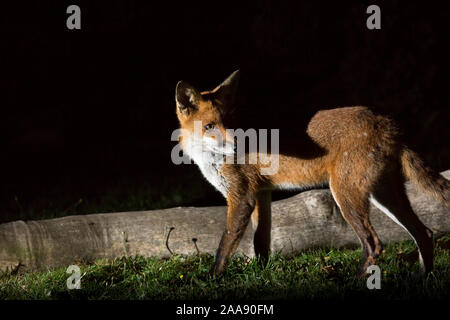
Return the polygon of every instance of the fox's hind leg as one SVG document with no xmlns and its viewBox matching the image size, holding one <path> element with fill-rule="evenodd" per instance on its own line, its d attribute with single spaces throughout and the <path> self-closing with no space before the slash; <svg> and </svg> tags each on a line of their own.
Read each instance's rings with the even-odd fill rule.
<svg viewBox="0 0 450 320">
<path fill-rule="evenodd" d="M 378 256 L 382 250 L 382 245 L 369 220 L 369 194 L 361 188 L 357 188 L 353 183 L 348 183 L 348 181 L 340 181 L 336 175 L 332 175 L 330 182 L 330 188 L 334 198 L 339 207 L 344 218 L 355 232 L 359 239 L 362 247 L 362 259 L 359 272 L 361 276 L 365 274 L 368 266 L 375 264 Z"/>
<path fill-rule="evenodd" d="M 422 273 L 424 274 L 432 270 L 433 266 L 433 250 L 432 231 L 427 228 L 419 219 L 412 209 L 404 188 L 403 178 L 398 171 L 384 174 L 382 178 L 375 187 L 370 197 L 371 202 L 394 221 L 405 229 L 415 241 L 419 249 L 419 260 Z"/>
<path fill-rule="evenodd" d="M 271 191 L 259 191 L 256 196 L 256 205 L 252 214 L 251 219 L 253 226 L 255 230 L 254 239 L 254 245 L 255 255 L 260 257 L 264 259 L 268 258 L 270 253 L 271 231 Z"/>
</svg>

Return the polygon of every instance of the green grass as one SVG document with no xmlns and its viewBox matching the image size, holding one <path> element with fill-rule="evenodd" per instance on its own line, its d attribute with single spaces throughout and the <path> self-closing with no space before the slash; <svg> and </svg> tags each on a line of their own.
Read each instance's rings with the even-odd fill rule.
<svg viewBox="0 0 450 320">
<path fill-rule="evenodd" d="M 274 254 L 265 266 L 255 259 L 238 256 L 233 258 L 224 276 L 215 279 L 210 272 L 214 262 L 214 257 L 207 255 L 187 257 L 176 255 L 168 259 L 163 259 L 136 257 L 125 257 L 111 261 L 101 260 L 89 265 L 80 265 L 82 277 L 80 290 L 68 290 L 66 286 L 67 275 L 64 268 L 42 272 L 0 275 L 0 299 L 117 299 L 188 300 L 267 299 L 338 300 L 347 299 L 411 300 L 446 300 L 450 298 L 450 255 L 448 249 L 450 235 L 437 240 L 435 263 L 435 270 L 425 278 L 415 276 L 419 270 L 418 265 L 411 257 L 416 247 L 411 240 L 387 246 L 386 251 L 378 264 L 382 271 L 381 290 L 368 290 L 365 280 L 355 277 L 361 252 L 359 249 L 319 249 L 309 250 L 289 258 Z"/>
</svg>

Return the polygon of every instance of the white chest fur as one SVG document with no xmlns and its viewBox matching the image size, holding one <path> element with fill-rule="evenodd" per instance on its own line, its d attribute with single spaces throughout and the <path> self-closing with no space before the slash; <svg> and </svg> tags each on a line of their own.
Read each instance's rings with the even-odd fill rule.
<svg viewBox="0 0 450 320">
<path fill-rule="evenodd" d="M 194 143 L 187 143 L 183 148 L 190 158 L 197 164 L 205 178 L 219 191 L 226 197 L 228 188 L 226 180 L 224 176 L 222 175 L 221 170 L 223 163 L 223 155 L 215 153 L 209 150 L 205 150 L 202 146 Z"/>
</svg>

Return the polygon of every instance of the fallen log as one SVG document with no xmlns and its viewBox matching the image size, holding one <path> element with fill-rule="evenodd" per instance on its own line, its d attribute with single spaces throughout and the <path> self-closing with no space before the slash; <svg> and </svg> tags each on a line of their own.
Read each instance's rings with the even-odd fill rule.
<svg viewBox="0 0 450 320">
<path fill-rule="evenodd" d="M 0 224 L 0 270 L 36 270 L 51 267 L 62 267 L 84 262 L 91 262 L 97 259 L 136 255 L 160 257 L 168 257 L 171 253 L 189 255 L 203 253 L 215 253 L 224 229 L 226 214 L 226 207 L 179 207 L 161 210 L 66 216 L 62 218 L 34 221 L 17 221 Z M 360 244 L 352 230 L 343 219 L 331 195 L 329 190 L 310 190 L 280 201 L 275 201 L 272 205 L 272 252 L 280 252 L 286 256 L 311 247 L 337 247 Z M 450 209 L 418 192 L 406 182 L 406 188 L 413 208 L 423 222 L 438 236 L 450 232 Z M 376 208 L 371 205 L 371 220 L 382 241 L 386 243 L 409 239 L 407 232 L 392 221 Z M 236 252 L 253 257 L 253 228 L 250 224 Z M 441 174 L 450 180 L 450 169 Z"/>
</svg>

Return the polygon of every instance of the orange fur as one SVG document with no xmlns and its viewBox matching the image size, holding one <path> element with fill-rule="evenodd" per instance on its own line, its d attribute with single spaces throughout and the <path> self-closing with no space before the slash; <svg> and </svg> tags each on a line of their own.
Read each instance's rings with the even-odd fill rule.
<svg viewBox="0 0 450 320">
<path fill-rule="evenodd" d="M 253 212 L 253 222 L 258 226 L 255 235 L 255 252 L 264 257 L 268 256 L 270 248 L 270 191 L 279 188 L 299 188 L 329 185 L 333 195 L 344 217 L 360 239 L 363 250 L 361 271 L 363 274 L 368 266 L 375 263 L 378 256 L 382 251 L 382 245 L 369 220 L 369 205 L 371 201 L 407 230 L 419 245 L 421 267 L 424 272 L 430 271 L 433 264 L 433 251 L 431 231 L 423 225 L 411 209 L 403 187 L 405 177 L 410 179 L 418 187 L 450 207 L 450 182 L 425 166 L 417 155 L 401 144 L 397 128 L 390 119 L 375 114 L 366 107 L 358 106 L 319 111 L 311 120 L 307 128 L 307 138 L 311 140 L 311 156 L 303 157 L 300 149 L 297 153 L 279 153 L 279 170 L 271 175 L 261 175 L 261 168 L 268 165 L 261 162 L 258 153 L 258 161 L 254 164 L 223 164 L 208 172 L 208 163 L 202 163 L 202 171 L 213 184 L 224 182 L 220 189 L 227 199 L 228 211 L 226 228 L 217 252 L 215 270 L 217 274 L 223 272 L 230 256 L 238 245 Z M 216 131 L 220 131 L 229 143 L 232 138 L 227 135 L 222 119 L 227 109 L 233 106 L 234 96 L 239 74 L 235 72 L 214 90 L 200 93 L 184 82 L 178 83 L 176 92 L 177 113 L 181 128 L 187 129 L 182 144 L 192 140 L 193 122 L 200 121 L 204 124 L 213 124 Z M 202 134 L 207 135 L 209 130 L 203 127 Z"/>
</svg>

